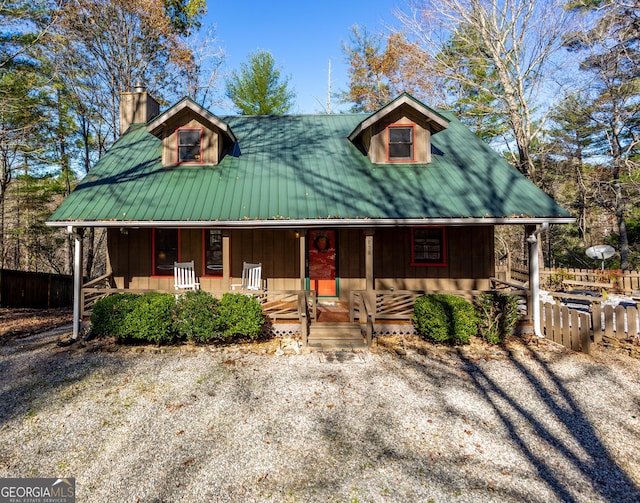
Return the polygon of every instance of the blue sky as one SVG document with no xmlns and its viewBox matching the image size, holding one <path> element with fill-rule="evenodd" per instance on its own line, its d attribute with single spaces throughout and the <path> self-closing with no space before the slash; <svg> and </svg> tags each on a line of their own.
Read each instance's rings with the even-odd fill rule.
<svg viewBox="0 0 640 503">
<path fill-rule="evenodd" d="M 290 76 L 290 86 L 296 91 L 296 103 L 291 113 L 324 113 L 327 101 L 328 64 L 331 59 L 332 75 L 332 91 L 345 90 L 347 86 L 347 67 L 341 49 L 341 42 L 349 39 L 350 27 L 356 24 L 366 27 L 370 32 L 375 33 L 396 22 L 392 11 L 397 7 L 404 7 L 404 0 L 374 0 L 274 1 L 236 1 L 216 2 L 209 0 L 207 4 L 208 11 L 203 21 L 203 29 L 214 24 L 217 42 L 225 52 L 225 62 L 224 69 L 226 73 L 239 68 L 240 64 L 246 62 L 250 53 L 262 50 L 270 51 L 283 75 Z M 345 106 L 339 107 L 336 100 L 332 98 L 332 111 L 345 110 Z M 233 109 L 225 109 L 224 113 L 233 113 Z"/>
</svg>

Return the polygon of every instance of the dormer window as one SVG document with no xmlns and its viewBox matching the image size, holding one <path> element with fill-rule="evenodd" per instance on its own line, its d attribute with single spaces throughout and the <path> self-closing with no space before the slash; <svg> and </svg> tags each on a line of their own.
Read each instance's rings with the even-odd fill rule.
<svg viewBox="0 0 640 503">
<path fill-rule="evenodd" d="M 431 140 L 432 136 L 448 128 L 449 120 L 445 117 L 404 92 L 402 95 L 378 111 L 367 117 L 355 127 L 348 137 L 355 147 L 374 164 L 412 163 L 429 164 L 431 160 L 432 145 Z"/>
<path fill-rule="evenodd" d="M 403 125 L 391 125 L 387 127 L 387 158 L 389 162 L 411 162 L 415 161 L 414 150 L 415 126 L 411 125 L 407 126 Z"/>
<path fill-rule="evenodd" d="M 202 133 L 202 129 L 178 129 L 178 163 L 201 163 L 202 161 L 201 143 Z"/>
</svg>

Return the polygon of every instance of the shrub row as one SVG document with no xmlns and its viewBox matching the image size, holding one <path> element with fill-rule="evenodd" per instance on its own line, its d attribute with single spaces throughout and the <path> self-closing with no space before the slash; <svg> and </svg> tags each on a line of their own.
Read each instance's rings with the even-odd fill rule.
<svg viewBox="0 0 640 503">
<path fill-rule="evenodd" d="M 261 330 L 264 322 L 261 303 L 256 299 L 242 294 L 226 293 L 220 300 L 201 290 L 183 292 L 177 299 L 174 295 L 165 293 L 148 293 L 140 295 L 125 293 L 113 294 L 99 300 L 93 307 L 91 318 L 91 329 L 95 336 L 114 336 L 120 342 L 149 342 L 157 344 L 169 344 L 186 340 L 200 343 L 228 341 L 237 338 L 256 339 Z"/>
<path fill-rule="evenodd" d="M 495 344 L 502 342 L 512 331 L 518 321 L 517 302 L 517 296 L 496 292 L 482 294 L 476 298 L 473 304 L 465 299 L 449 294 L 432 294 L 419 297 L 415 302 L 412 320 L 418 334 L 431 340 L 456 344 L 467 344 L 472 336 L 479 335 L 490 343 Z"/>
</svg>

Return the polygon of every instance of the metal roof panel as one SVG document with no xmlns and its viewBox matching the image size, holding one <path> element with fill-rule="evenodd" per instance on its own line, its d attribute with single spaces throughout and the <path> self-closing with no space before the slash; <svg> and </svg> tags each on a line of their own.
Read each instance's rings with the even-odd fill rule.
<svg viewBox="0 0 640 503">
<path fill-rule="evenodd" d="M 163 167 L 161 161 L 161 142 L 142 125 L 134 125 L 109 150 L 49 219 L 50 226 L 71 222 L 130 222 L 151 221 L 245 222 L 273 220 L 368 219 L 498 218 L 527 217 L 568 218 L 568 213 L 450 114 L 438 112 L 449 121 L 449 127 L 432 136 L 432 162 L 428 164 L 373 164 L 348 140 L 348 136 L 365 116 L 352 114 L 295 116 L 237 116 L 220 118 L 234 131 L 241 152 L 236 156 L 226 155 L 218 165 Z"/>
</svg>

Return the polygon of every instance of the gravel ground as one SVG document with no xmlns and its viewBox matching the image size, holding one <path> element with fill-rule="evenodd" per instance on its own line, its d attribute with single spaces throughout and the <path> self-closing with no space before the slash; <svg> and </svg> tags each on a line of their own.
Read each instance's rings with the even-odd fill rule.
<svg viewBox="0 0 640 503">
<path fill-rule="evenodd" d="M 387 338 L 372 353 L 276 353 L 266 346 L 212 348 L 121 348 L 102 340 L 60 349 L 55 343 L 62 332 L 58 330 L 11 340 L 0 347 L 0 477 L 76 477 L 77 502 L 311 502 L 320 501 L 343 502 L 640 502 L 640 461 L 637 456 L 640 437 L 640 361 L 597 348 L 593 356 L 578 355 L 547 342 L 538 345 L 514 339 L 504 348 L 439 348 L 408 338 L 406 356 L 389 349 L 399 341 Z"/>
</svg>

